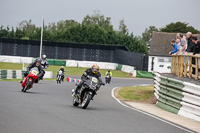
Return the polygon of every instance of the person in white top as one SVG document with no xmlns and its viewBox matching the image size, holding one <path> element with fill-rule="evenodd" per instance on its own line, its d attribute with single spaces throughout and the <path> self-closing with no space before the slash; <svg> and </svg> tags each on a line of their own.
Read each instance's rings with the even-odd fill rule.
<svg viewBox="0 0 200 133">
<path fill-rule="evenodd" d="M 187 44 L 186 38 L 184 37 L 182 33 L 179 33 L 178 39 L 180 39 L 180 49 L 181 53 L 185 53 L 186 48 Z"/>
</svg>

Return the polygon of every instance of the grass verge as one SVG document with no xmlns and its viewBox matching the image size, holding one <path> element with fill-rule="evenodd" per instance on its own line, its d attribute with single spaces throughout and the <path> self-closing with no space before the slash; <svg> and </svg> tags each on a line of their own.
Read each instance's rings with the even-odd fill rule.
<svg viewBox="0 0 200 133">
<path fill-rule="evenodd" d="M 65 66 L 66 75 L 74 75 L 81 76 L 87 68 L 75 67 L 67 67 Z M 22 65 L 24 64 L 18 63 L 10 63 L 0 62 L 0 69 L 4 69 L 17 70 L 22 70 Z M 113 76 L 114 77 L 129 78 L 133 77 L 129 74 L 118 70 L 112 70 Z M 53 75 L 57 75 L 57 71 L 59 70 L 60 66 L 56 66 L 50 65 L 48 69 L 46 70 L 49 71 L 53 71 Z M 100 74 L 101 72 L 102 77 L 104 77 L 107 70 L 108 69 L 100 69 Z M 25 64 L 25 66 L 28 66 L 28 64 Z"/>
<path fill-rule="evenodd" d="M 144 86 L 128 87 L 123 87 L 118 89 L 115 94 L 117 98 L 121 99 L 119 100 L 130 101 L 139 102 L 150 103 L 154 103 L 155 101 L 154 93 L 154 89 L 153 85 L 148 85 L 150 86 Z"/>
</svg>

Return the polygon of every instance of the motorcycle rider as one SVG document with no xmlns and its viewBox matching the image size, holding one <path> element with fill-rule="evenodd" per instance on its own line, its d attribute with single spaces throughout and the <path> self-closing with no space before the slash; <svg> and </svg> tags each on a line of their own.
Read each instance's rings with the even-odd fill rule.
<svg viewBox="0 0 200 133">
<path fill-rule="evenodd" d="M 62 82 L 63 81 L 65 77 L 64 76 L 65 73 L 64 66 L 61 66 L 61 67 L 58 71 L 57 73 L 61 70 L 63 74 L 61 78 Z M 57 76 L 58 78 L 58 75 Z"/>
<path fill-rule="evenodd" d="M 105 75 L 110 74 L 108 75 L 112 76 L 112 73 L 109 69 L 105 74 Z"/>
<path fill-rule="evenodd" d="M 42 62 L 41 58 L 36 58 L 35 62 L 34 62 L 28 65 L 30 66 L 27 67 L 27 71 L 24 73 L 24 77 L 26 77 L 29 73 L 29 72 L 32 68 L 37 67 L 39 72 L 37 76 L 38 76 L 38 80 L 43 74 L 43 69 L 41 65 L 41 60 Z M 23 79 L 22 81 L 19 82 L 22 83 Z"/>
<path fill-rule="evenodd" d="M 72 95 L 74 98 L 78 92 L 81 88 L 84 82 L 86 81 L 87 77 L 92 76 L 98 79 L 99 83 L 104 84 L 102 85 L 106 85 L 102 82 L 101 75 L 101 73 L 99 71 L 99 66 L 96 64 L 95 64 L 90 68 L 86 69 L 86 70 L 81 77 L 81 81 L 80 82 L 77 86 Z"/>
<path fill-rule="evenodd" d="M 109 69 L 105 74 L 106 76 L 109 75 L 110 75 L 110 79 L 109 79 L 111 82 L 112 73 Z"/>
<path fill-rule="evenodd" d="M 47 60 L 46 59 L 46 55 L 42 55 L 42 58 L 41 65 L 43 68 L 43 75 L 41 76 L 41 80 L 42 80 L 45 73 L 44 69 L 47 69 L 49 65 L 48 64 Z"/>
<path fill-rule="evenodd" d="M 42 58 L 41 65 L 45 68 L 43 69 L 47 69 L 49 65 L 48 64 L 48 63 L 46 59 L 46 55 L 42 55 Z"/>
</svg>

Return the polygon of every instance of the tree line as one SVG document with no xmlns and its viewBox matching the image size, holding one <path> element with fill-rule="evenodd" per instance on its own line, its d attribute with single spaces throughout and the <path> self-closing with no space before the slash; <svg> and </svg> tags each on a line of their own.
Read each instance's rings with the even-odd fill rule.
<svg viewBox="0 0 200 133">
<path fill-rule="evenodd" d="M 90 44 L 116 45 L 122 45 L 127 47 L 130 51 L 148 54 L 148 49 L 152 35 L 152 31 L 173 32 L 180 32 L 185 33 L 190 30 L 193 33 L 200 33 L 200 32 L 191 26 L 188 26 L 188 23 L 176 22 L 178 23 L 171 23 L 162 28 L 159 29 L 154 26 L 150 26 L 150 27 L 145 29 L 145 31 L 142 35 L 142 37 L 138 36 L 134 36 L 132 32 L 130 34 L 125 24 L 123 18 L 119 23 L 119 30 L 114 30 L 111 22 L 111 18 L 100 14 L 100 12 L 95 12 L 91 15 L 86 15 L 81 23 L 74 20 L 62 20 L 56 23 L 54 22 L 44 26 L 43 40 L 51 41 L 68 42 L 74 42 Z M 20 22 L 16 28 L 12 27 L 10 28 L 9 26 L 5 27 L 1 25 L 0 30 L 0 38 L 28 39 L 33 40 L 40 40 L 41 34 L 41 27 L 37 27 L 36 25 L 32 23 L 32 20 Z"/>
</svg>

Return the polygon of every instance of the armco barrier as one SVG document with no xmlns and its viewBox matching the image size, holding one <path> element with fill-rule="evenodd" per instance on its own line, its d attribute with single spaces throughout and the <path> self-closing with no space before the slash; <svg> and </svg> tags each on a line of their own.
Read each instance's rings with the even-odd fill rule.
<svg viewBox="0 0 200 133">
<path fill-rule="evenodd" d="M 161 74 L 155 73 L 154 74 L 154 95 L 156 96 L 157 102 L 156 101 L 157 106 L 158 106 L 164 109 L 173 113 L 199 121 L 200 121 L 200 86 L 193 84 L 170 78 L 159 75 Z"/>
<path fill-rule="evenodd" d="M 24 72 L 26 71 L 20 70 L 0 70 L 0 79 L 22 79 L 24 76 Z M 51 71 L 45 71 L 44 79 L 45 78 L 53 78 L 53 72 Z"/>
<path fill-rule="evenodd" d="M 92 66 L 93 64 L 97 64 L 101 67 L 99 68 L 102 69 L 120 70 L 127 73 L 131 73 L 133 77 L 146 78 L 151 78 L 153 77 L 151 72 L 143 71 L 141 71 L 135 70 L 133 66 L 123 65 L 115 63 L 105 62 L 87 61 L 69 60 L 63 60 L 51 59 L 47 59 L 49 65 L 65 66 L 76 67 L 83 67 L 88 68 Z M 27 57 L 9 56 L 4 56 L 0 55 L 0 62 L 20 63 L 24 63 L 29 64 L 35 61 L 36 58 Z M 23 66 L 23 70 L 26 70 L 26 67 Z"/>
</svg>

